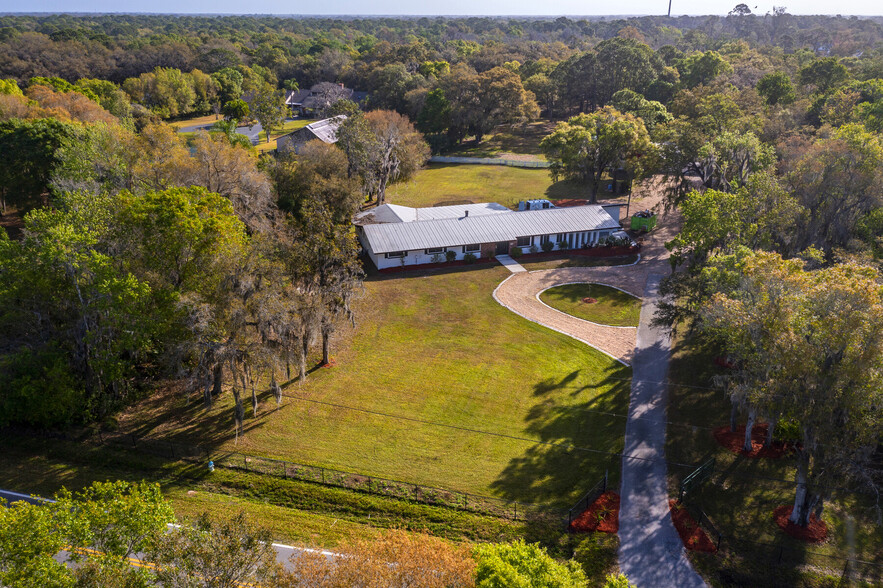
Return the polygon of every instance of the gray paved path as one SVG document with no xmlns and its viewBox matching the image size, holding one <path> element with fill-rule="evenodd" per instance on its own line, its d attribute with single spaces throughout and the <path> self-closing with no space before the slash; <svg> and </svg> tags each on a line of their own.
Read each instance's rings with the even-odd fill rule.
<svg viewBox="0 0 883 588">
<path fill-rule="evenodd" d="M 628 420 L 626 426 L 622 478 L 619 535 L 620 539 L 619 564 L 631 583 L 641 588 L 698 588 L 706 585 L 686 559 L 682 543 L 671 521 L 668 505 L 667 468 L 664 460 L 667 397 L 665 383 L 670 353 L 670 340 L 665 331 L 650 326 L 655 311 L 661 274 L 650 274 L 645 287 L 635 352 L 632 361 L 633 375 Z"/>
<path fill-rule="evenodd" d="M 513 273 L 519 273 L 528 271 L 524 267 L 508 254 L 499 254 L 495 256 L 496 260 Z"/>
</svg>

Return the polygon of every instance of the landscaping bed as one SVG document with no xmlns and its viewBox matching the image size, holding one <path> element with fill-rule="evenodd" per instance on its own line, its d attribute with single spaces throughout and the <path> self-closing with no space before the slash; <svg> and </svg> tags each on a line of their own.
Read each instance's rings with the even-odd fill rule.
<svg viewBox="0 0 883 588">
<path fill-rule="evenodd" d="M 743 447 L 745 435 L 745 425 L 738 426 L 735 431 L 731 431 L 729 426 L 719 427 L 713 431 L 713 435 L 718 444 L 732 452 L 750 458 L 766 458 L 777 459 L 794 452 L 794 447 L 789 443 L 774 440 L 770 447 L 763 447 L 767 435 L 768 423 L 758 423 L 752 429 L 751 439 L 752 451 L 745 451 Z"/>
<path fill-rule="evenodd" d="M 814 514 L 810 516 L 810 521 L 807 527 L 802 527 L 790 522 L 789 518 L 793 510 L 793 505 L 787 505 L 776 508 L 773 514 L 773 518 L 778 526 L 785 532 L 792 537 L 810 543 L 819 543 L 823 541 L 827 538 L 828 532 L 827 526 L 825 522 L 817 518 Z"/>
<path fill-rule="evenodd" d="M 584 511 L 570 523 L 569 528 L 570 532 L 579 533 L 599 532 L 606 533 L 618 533 L 620 498 L 618 494 L 612 491 L 608 491 L 603 493 Z"/>
<path fill-rule="evenodd" d="M 680 504 L 675 500 L 669 500 L 670 512 L 673 523 L 686 549 L 694 551 L 713 553 L 717 551 L 717 547 L 709 538 L 705 532 L 688 511 L 686 507 Z"/>
</svg>

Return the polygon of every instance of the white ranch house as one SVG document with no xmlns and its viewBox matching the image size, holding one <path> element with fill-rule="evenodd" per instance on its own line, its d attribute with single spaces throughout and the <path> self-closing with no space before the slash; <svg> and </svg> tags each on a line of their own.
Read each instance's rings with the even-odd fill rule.
<svg viewBox="0 0 883 588">
<path fill-rule="evenodd" d="M 388 204 L 357 214 L 354 221 L 361 244 L 378 269 L 433 263 L 446 260 L 446 251 L 454 252 L 456 260 L 462 260 L 467 253 L 481 259 L 507 253 L 516 246 L 527 253 L 533 245 L 540 249 L 544 242 L 565 243 L 567 248 L 579 248 L 589 244 L 595 244 L 621 229 L 619 223 L 601 205 L 592 205 L 536 210 L 513 211 L 497 203 L 484 203 L 424 208 L 413 208 Z"/>
</svg>

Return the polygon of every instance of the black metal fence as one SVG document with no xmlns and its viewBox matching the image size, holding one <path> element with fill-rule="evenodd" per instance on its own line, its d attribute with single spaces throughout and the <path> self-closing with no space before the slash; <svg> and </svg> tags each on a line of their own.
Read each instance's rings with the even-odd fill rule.
<svg viewBox="0 0 883 588">
<path fill-rule="evenodd" d="M 580 498 L 575 505 L 568 510 L 567 515 L 567 524 L 569 529 L 574 518 L 579 516 L 607 490 L 608 484 L 608 471 L 605 471 L 603 478 L 596 483 L 584 496 Z"/>
<path fill-rule="evenodd" d="M 556 519 L 560 521 L 565 510 L 547 505 L 526 503 L 396 480 L 236 452 L 214 452 L 200 446 L 192 446 L 120 432 L 116 433 L 98 433 L 98 440 L 102 443 L 125 447 L 171 459 L 198 460 L 207 464 L 210 460 L 218 467 L 328 485 L 398 499 L 451 508 L 515 520 Z"/>
<path fill-rule="evenodd" d="M 719 550 L 729 549 L 742 555 L 748 554 L 755 563 L 763 562 L 768 565 L 793 568 L 803 566 L 826 571 L 830 575 L 835 576 L 839 575 L 842 581 L 852 581 L 865 582 L 875 586 L 883 585 L 883 563 L 871 562 L 789 547 L 783 544 L 774 544 L 749 540 L 724 534 L 717 528 L 699 505 L 688 500 L 683 503 L 698 523 L 708 534 Z"/>
</svg>

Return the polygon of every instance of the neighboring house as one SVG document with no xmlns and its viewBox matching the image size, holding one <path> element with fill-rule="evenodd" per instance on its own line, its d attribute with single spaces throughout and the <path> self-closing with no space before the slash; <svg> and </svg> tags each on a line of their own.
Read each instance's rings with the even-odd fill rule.
<svg viewBox="0 0 883 588">
<path fill-rule="evenodd" d="M 357 103 L 364 101 L 368 94 L 364 92 L 357 92 L 340 84 L 333 84 L 329 82 L 323 82 L 313 86 L 309 89 L 299 90 L 290 90 L 286 92 L 285 103 L 293 113 L 301 116 L 323 110 L 338 100 L 350 100 Z"/>
<path fill-rule="evenodd" d="M 453 252 L 456 260 L 461 260 L 470 253 L 477 258 L 506 254 L 516 247 L 527 253 L 532 247 L 541 248 L 543 243 L 552 242 L 559 248 L 577 248 L 597 243 L 621 229 L 619 224 L 601 205 L 593 205 L 535 210 L 513 211 L 495 203 L 487 203 L 426 208 L 412 208 L 388 204 L 357 214 L 354 221 L 359 239 L 366 252 L 378 269 L 445 261 L 447 252 Z"/>
<path fill-rule="evenodd" d="M 289 152 L 299 153 L 303 145 L 310 141 L 317 139 L 329 144 L 337 143 L 337 131 L 340 126 L 346 119 L 346 115 L 340 115 L 335 117 L 314 122 L 307 125 L 288 134 L 282 136 L 277 139 L 277 149 L 280 153 Z"/>
</svg>

